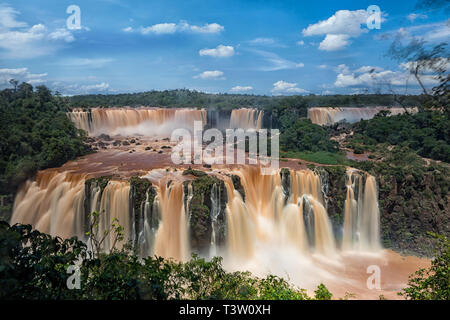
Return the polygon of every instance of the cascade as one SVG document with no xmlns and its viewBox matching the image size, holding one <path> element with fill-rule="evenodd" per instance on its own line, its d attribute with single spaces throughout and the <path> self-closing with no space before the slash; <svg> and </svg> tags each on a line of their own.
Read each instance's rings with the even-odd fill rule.
<svg viewBox="0 0 450 320">
<path fill-rule="evenodd" d="M 363 175 L 359 172 L 353 169 L 348 169 L 346 179 L 347 191 L 344 209 L 344 227 L 342 247 L 345 250 L 356 250 L 373 251 L 381 248 L 379 236 L 379 210 L 376 181 L 374 177 L 368 174 Z"/>
<path fill-rule="evenodd" d="M 17 195 L 11 222 L 29 223 L 41 231 L 65 238 L 76 236 L 86 241 L 85 233 L 88 229 L 88 214 L 94 210 L 100 213 L 98 232 L 102 234 L 116 217 L 124 230 L 124 241 L 118 247 L 129 241 L 135 244 L 142 256 L 157 255 L 183 261 L 190 257 L 191 245 L 189 235 L 189 214 L 193 192 L 191 182 L 184 184 L 183 179 L 173 179 L 163 174 L 154 183 L 152 202 L 149 189 L 139 208 L 134 206 L 135 196 L 129 182 L 112 180 L 102 183 L 97 179 L 90 179 L 84 174 L 77 174 L 66 171 L 45 170 L 38 173 L 35 181 L 27 181 Z M 258 166 L 243 166 L 227 172 L 232 174 L 215 173 L 224 183 L 226 193 L 222 197 L 218 184 L 214 184 L 205 196 L 209 197 L 211 232 L 209 255 L 223 254 L 219 250 L 220 234 L 226 233 L 225 255 L 250 260 L 255 252 L 266 245 L 277 245 L 294 248 L 302 255 L 318 254 L 332 258 L 337 251 L 332 225 L 327 213 L 320 175 L 310 170 L 278 169 L 271 175 L 262 175 Z M 375 178 L 353 169 L 348 169 L 346 176 L 347 192 L 345 204 L 342 250 L 374 251 L 381 248 L 379 236 L 379 211 Z M 113 233 L 104 243 L 104 251 L 109 250 L 113 240 Z M 236 190 L 231 175 L 239 177 L 241 191 Z M 218 219 L 223 209 L 226 215 Z"/>
<path fill-rule="evenodd" d="M 169 182 L 160 184 L 157 188 L 157 194 L 155 201 L 157 204 L 157 209 L 161 218 L 158 229 L 155 236 L 155 245 L 154 254 L 167 258 L 173 258 L 180 261 L 186 261 L 189 257 L 188 230 L 185 211 L 183 185 L 178 181 L 171 181 Z"/>
<path fill-rule="evenodd" d="M 138 134 L 147 136 L 160 135 L 170 135 L 173 130 L 177 128 L 183 128 L 192 129 L 194 121 L 201 121 L 204 126 L 207 120 L 207 115 L 206 110 L 202 109 L 175 108 L 171 109 L 167 108 L 143 108 L 93 108 L 86 111 L 76 109 L 68 113 L 69 119 L 74 123 L 77 128 L 85 130 L 91 135 L 97 135 L 102 133 L 109 134 L 133 135 Z"/>
<path fill-rule="evenodd" d="M 263 111 L 259 111 L 255 109 L 249 108 L 242 108 L 240 109 L 233 109 L 231 115 L 229 128 L 255 129 L 257 130 L 262 128 L 262 121 Z"/>
<path fill-rule="evenodd" d="M 381 111 L 386 110 L 390 111 L 391 115 L 401 114 L 405 112 L 405 108 L 395 107 L 391 108 L 385 107 L 372 107 L 356 108 L 346 107 L 340 108 L 318 107 L 308 108 L 308 118 L 311 119 L 312 123 L 320 125 L 330 125 L 339 121 L 344 120 L 350 123 L 356 122 L 362 119 L 366 120 L 374 117 L 377 113 Z M 408 112 L 413 113 L 419 112 L 417 108 L 407 108 Z"/>
</svg>

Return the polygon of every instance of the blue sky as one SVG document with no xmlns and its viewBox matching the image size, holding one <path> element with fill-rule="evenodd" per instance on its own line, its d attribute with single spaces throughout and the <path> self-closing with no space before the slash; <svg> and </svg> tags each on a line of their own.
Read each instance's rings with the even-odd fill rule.
<svg viewBox="0 0 450 320">
<path fill-rule="evenodd" d="M 191 1 L 57 0 L 16 0 L 4 3 L 0 2 L 0 87 L 7 87 L 10 77 L 35 84 L 44 84 L 67 95 L 93 93 L 114 93 L 185 88 L 208 92 L 264 94 L 268 95 L 356 93 L 366 90 L 373 92 L 381 87 L 387 88 L 388 83 L 399 92 L 404 92 L 405 84 L 409 78 L 408 93 L 418 93 L 418 87 L 402 66 L 385 55 L 395 35 L 400 33 L 405 41 L 414 36 L 422 37 L 431 44 L 450 40 L 449 15 L 443 10 L 415 11 L 415 1 L 223 1 Z M 77 5 L 81 11 L 81 29 L 69 29 L 65 20 L 71 15 L 65 12 L 69 5 Z M 380 29 L 368 29 L 366 22 L 369 15 L 366 10 L 370 5 L 377 5 L 382 11 Z M 434 80 L 426 79 L 427 85 L 431 87 Z"/>
</svg>

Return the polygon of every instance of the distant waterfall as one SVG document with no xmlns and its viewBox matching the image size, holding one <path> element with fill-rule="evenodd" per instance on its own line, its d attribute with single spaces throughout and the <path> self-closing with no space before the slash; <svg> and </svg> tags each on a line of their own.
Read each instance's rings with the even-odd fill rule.
<svg viewBox="0 0 450 320">
<path fill-rule="evenodd" d="M 242 108 L 240 109 L 233 109 L 231 114 L 230 121 L 230 128 L 254 129 L 262 129 L 262 121 L 263 111 L 259 111 L 255 109 L 249 108 Z"/>
<path fill-rule="evenodd" d="M 385 110 L 390 111 L 391 115 L 401 114 L 405 112 L 405 108 L 395 107 L 391 108 L 385 107 L 372 107 L 356 108 L 346 107 L 342 108 L 320 107 L 308 108 L 308 117 L 314 124 L 323 125 L 330 125 L 339 121 L 344 120 L 350 123 L 357 122 L 363 119 L 365 120 L 373 118 L 378 112 Z M 419 110 L 416 108 L 407 108 L 408 112 L 416 113 Z"/>
</svg>

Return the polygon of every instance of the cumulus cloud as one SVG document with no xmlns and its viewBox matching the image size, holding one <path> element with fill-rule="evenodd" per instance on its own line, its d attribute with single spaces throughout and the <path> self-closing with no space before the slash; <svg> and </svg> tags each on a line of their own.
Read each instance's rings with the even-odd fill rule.
<svg viewBox="0 0 450 320">
<path fill-rule="evenodd" d="M 36 85 L 41 84 L 45 82 L 45 78 L 47 75 L 47 73 L 34 74 L 29 72 L 28 68 L 24 67 L 25 68 L 6 68 L 0 69 L 0 87 L 4 88 L 9 87 L 9 81 L 12 79 L 18 80 L 20 82 L 26 82 L 30 84 Z"/>
<path fill-rule="evenodd" d="M 215 80 L 223 80 L 226 78 L 222 76 L 225 74 L 223 72 L 218 70 L 213 70 L 215 71 L 205 71 L 200 74 L 196 76 L 193 77 L 196 79 Z"/>
<path fill-rule="evenodd" d="M 230 57 L 234 55 L 234 48 L 231 46 L 229 46 L 220 45 L 215 48 L 211 49 L 204 48 L 206 49 L 201 49 L 199 52 L 200 56 L 204 56 L 223 57 Z"/>
<path fill-rule="evenodd" d="M 2 51 L 1 56 L 8 58 L 30 58 L 49 54 L 66 43 L 73 42 L 75 39 L 71 32 L 64 28 L 59 28 L 55 30 L 49 30 L 44 24 L 37 24 L 29 27 L 26 22 L 17 21 L 17 16 L 21 13 L 8 5 L 3 5 L 0 5 L 0 48 Z"/>
<path fill-rule="evenodd" d="M 271 92 L 275 94 L 290 93 L 306 93 L 309 91 L 297 87 L 297 83 L 291 83 L 281 80 L 274 83 Z"/>
<path fill-rule="evenodd" d="M 139 32 L 144 35 L 150 34 L 161 35 L 168 34 L 172 34 L 182 32 L 200 33 L 207 34 L 215 34 L 224 31 L 224 27 L 217 23 L 207 23 L 202 26 L 192 25 L 184 21 L 181 21 L 177 23 L 160 23 L 145 27 L 141 27 L 137 29 L 135 29 L 130 26 L 121 30 L 128 33 L 135 32 Z"/>
<path fill-rule="evenodd" d="M 405 86 L 407 83 L 414 84 L 409 82 L 411 75 L 408 68 L 404 63 L 399 66 L 399 70 L 394 71 L 385 69 L 378 67 L 368 66 L 364 66 L 352 71 L 344 64 L 337 66 L 336 71 L 338 74 L 334 84 L 335 87 L 365 87 L 388 86 Z M 421 79 L 426 86 L 434 86 L 439 82 L 430 74 L 422 74 Z"/>
<path fill-rule="evenodd" d="M 329 51 L 333 51 L 343 49 L 351 43 L 350 38 L 357 38 L 362 34 L 368 32 L 368 28 L 362 28 L 362 25 L 366 25 L 367 19 L 369 17 L 369 13 L 365 10 L 357 10 L 353 11 L 347 10 L 339 10 L 326 20 L 320 21 L 317 23 L 310 25 L 302 31 L 304 36 L 318 36 L 325 35 L 324 40 L 320 43 L 319 48 L 320 50 Z"/>
<path fill-rule="evenodd" d="M 299 40 L 297 43 L 298 45 L 303 46 L 305 44 L 303 40 Z"/>
<path fill-rule="evenodd" d="M 350 43 L 349 39 L 350 37 L 349 35 L 341 34 L 327 34 L 324 40 L 319 44 L 319 48 L 320 50 L 329 51 L 334 51 L 339 50 L 345 47 Z"/>
<path fill-rule="evenodd" d="M 231 92 L 244 92 L 253 90 L 253 87 L 251 86 L 236 86 L 230 89 Z"/>
</svg>

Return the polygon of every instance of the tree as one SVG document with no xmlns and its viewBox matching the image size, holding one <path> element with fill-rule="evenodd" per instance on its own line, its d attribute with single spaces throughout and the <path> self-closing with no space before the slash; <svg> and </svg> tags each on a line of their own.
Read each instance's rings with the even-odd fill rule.
<svg viewBox="0 0 450 320">
<path fill-rule="evenodd" d="M 431 267 L 427 269 L 421 268 L 409 277 L 408 287 L 402 290 L 399 294 L 407 299 L 414 300 L 450 300 L 450 240 L 445 236 L 429 233 L 439 241 L 436 250 L 436 255 L 432 262 Z"/>
<path fill-rule="evenodd" d="M 10 79 L 9 82 L 12 86 L 13 84 L 14 90 L 15 93 L 17 90 L 17 86 L 19 82 L 19 81 L 14 79 Z"/>
</svg>

